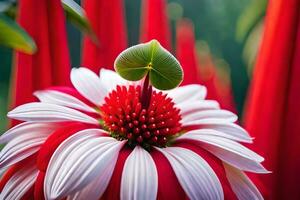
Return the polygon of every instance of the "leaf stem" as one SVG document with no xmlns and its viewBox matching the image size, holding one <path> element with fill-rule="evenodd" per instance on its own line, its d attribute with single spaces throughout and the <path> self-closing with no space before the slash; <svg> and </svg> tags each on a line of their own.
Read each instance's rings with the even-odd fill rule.
<svg viewBox="0 0 300 200">
<path fill-rule="evenodd" d="M 148 108 L 150 103 L 152 91 L 152 87 L 149 83 L 149 73 L 147 73 L 146 77 L 145 77 L 142 91 L 141 98 L 142 107 L 146 109 Z"/>
</svg>

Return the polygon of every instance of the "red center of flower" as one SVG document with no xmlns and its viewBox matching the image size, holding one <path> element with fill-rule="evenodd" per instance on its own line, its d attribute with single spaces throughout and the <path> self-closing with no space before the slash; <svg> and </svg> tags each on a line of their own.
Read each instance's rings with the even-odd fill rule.
<svg viewBox="0 0 300 200">
<path fill-rule="evenodd" d="M 181 118 L 179 109 L 175 108 L 171 98 L 161 92 L 151 91 L 145 105 L 142 95 L 141 86 L 132 86 L 127 87 L 123 86 L 117 86 L 116 90 L 113 90 L 105 99 L 105 103 L 100 107 L 101 111 L 101 114 L 105 127 L 111 132 L 112 136 L 118 139 L 128 139 L 128 144 L 132 146 L 139 144 L 144 147 L 149 147 L 152 145 L 164 147 L 170 139 L 181 130 L 181 126 L 180 122 Z"/>
</svg>

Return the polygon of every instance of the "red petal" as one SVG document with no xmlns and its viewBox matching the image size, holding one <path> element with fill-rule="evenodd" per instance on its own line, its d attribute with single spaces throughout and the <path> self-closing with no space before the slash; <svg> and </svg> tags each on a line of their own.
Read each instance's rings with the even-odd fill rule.
<svg viewBox="0 0 300 200">
<path fill-rule="evenodd" d="M 158 190 L 157 199 L 168 200 L 166 199 L 178 200 L 182 199 L 186 199 L 186 195 L 179 183 L 175 174 L 170 164 L 163 154 L 156 150 L 155 150 L 151 152 L 151 155 L 156 165 L 157 170 L 158 174 Z"/>
<path fill-rule="evenodd" d="M 86 104 L 92 107 L 95 107 L 95 105 L 88 100 L 79 93 L 76 89 L 72 87 L 58 86 L 56 86 L 52 87 L 46 88 L 50 90 L 54 90 L 60 92 L 68 94 L 80 100 Z"/>
<path fill-rule="evenodd" d="M 216 174 L 221 183 L 223 190 L 225 199 L 232 200 L 237 199 L 237 198 L 234 192 L 233 192 L 229 183 L 226 176 L 225 170 L 224 168 L 221 160 L 217 158 L 213 155 L 200 147 L 191 143 L 186 142 L 183 142 L 176 144 L 176 146 L 183 147 L 188 149 L 191 150 L 196 153 L 206 161 L 210 166 Z"/>
<path fill-rule="evenodd" d="M 34 187 L 34 200 L 42 200 L 46 199 L 44 197 L 44 188 L 43 190 L 44 184 L 45 172 L 40 171 L 37 177 Z"/>
<path fill-rule="evenodd" d="M 29 200 L 33 199 L 34 195 L 34 186 L 31 186 L 29 190 L 24 194 L 20 200 Z"/>
<path fill-rule="evenodd" d="M 124 147 L 120 152 L 118 158 L 114 171 L 109 184 L 106 190 L 101 199 L 105 199 L 116 200 L 120 199 L 120 195 L 121 181 L 122 174 L 125 161 L 131 152 L 133 150 L 127 147 Z"/>
<path fill-rule="evenodd" d="M 19 170 L 29 164 L 32 164 L 33 160 L 35 160 L 37 155 L 36 153 L 29 157 L 15 164 L 10 167 L 9 168 L 4 174 L 1 178 L 0 183 L 0 193 L 4 187 L 11 177 Z"/>
<path fill-rule="evenodd" d="M 45 173 L 40 171 L 36 180 L 34 187 L 34 200 L 42 200 L 46 199 L 44 197 L 44 183 Z M 61 200 L 65 200 L 68 198 L 65 198 Z"/>
<path fill-rule="evenodd" d="M 4 187 L 11 177 L 18 171 L 20 166 L 19 166 L 16 164 L 12 166 L 2 175 L 0 183 L 0 191 L 2 191 Z"/>
<path fill-rule="evenodd" d="M 41 147 L 38 153 L 37 160 L 37 166 L 40 171 L 45 172 L 46 172 L 47 167 L 52 155 L 60 144 L 69 137 L 75 133 L 79 131 L 84 129 L 89 128 L 89 126 L 81 123 L 66 123 L 66 126 L 60 128 L 50 135 L 45 142 Z"/>
</svg>

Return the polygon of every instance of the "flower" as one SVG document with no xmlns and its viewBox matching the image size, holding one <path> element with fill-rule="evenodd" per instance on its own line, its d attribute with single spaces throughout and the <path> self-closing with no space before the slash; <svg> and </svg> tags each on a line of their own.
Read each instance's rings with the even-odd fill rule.
<svg viewBox="0 0 300 200">
<path fill-rule="evenodd" d="M 253 199 L 262 199 L 260 193 L 243 171 L 262 173 L 269 172 L 260 164 L 264 159 L 238 142 L 252 143 L 252 139 L 244 129 L 234 123 L 237 119 L 236 115 L 220 108 L 216 101 L 205 99 L 207 89 L 200 85 L 188 85 L 164 92 L 154 89 L 145 90 L 146 81 L 130 82 L 123 79 L 113 71 L 101 69 L 100 77 L 84 67 L 71 70 L 71 80 L 74 88 L 64 87 L 57 87 L 33 93 L 41 101 L 22 105 L 7 113 L 9 118 L 26 121 L 9 130 L 0 137 L 0 143 L 7 143 L 0 153 L 0 169 L 7 169 L 0 183 L 1 199 L 18 199 L 33 195 L 37 199 L 62 199 L 66 197 L 70 199 L 100 199 L 101 197 L 109 199 L 180 199 L 188 197 L 190 199 L 222 199 L 226 198 Z"/>
</svg>

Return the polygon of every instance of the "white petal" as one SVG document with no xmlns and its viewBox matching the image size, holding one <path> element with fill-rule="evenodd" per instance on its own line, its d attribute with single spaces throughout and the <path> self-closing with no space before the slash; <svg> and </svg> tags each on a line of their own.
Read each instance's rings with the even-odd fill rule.
<svg viewBox="0 0 300 200">
<path fill-rule="evenodd" d="M 219 135 L 215 134 L 215 131 L 210 129 L 200 129 L 202 130 L 191 131 L 184 134 L 177 138 L 177 141 L 184 139 L 189 139 L 198 141 L 203 142 L 206 144 L 209 144 L 221 148 L 248 158 L 254 160 L 258 162 L 261 162 L 265 159 L 237 142 L 231 140 L 223 137 Z"/>
<path fill-rule="evenodd" d="M 95 73 L 90 70 L 86 68 L 80 67 L 82 68 L 73 68 L 71 72 L 71 81 L 73 85 L 81 95 L 82 95 L 96 105 L 101 105 L 103 102 L 104 98 L 107 94 L 108 91 L 106 89 L 101 83 L 100 79 L 99 78 Z"/>
<path fill-rule="evenodd" d="M 84 199 L 91 200 L 99 200 L 105 191 L 108 185 L 114 170 L 114 167 L 115 163 L 111 163 L 111 166 L 108 166 L 99 176 L 95 177 L 95 180 L 94 180 L 87 186 L 83 189 L 76 193 L 67 197 L 68 200 L 80 200 Z"/>
<path fill-rule="evenodd" d="M 38 171 L 35 166 L 33 162 L 32 164 L 24 166 L 24 167 L 16 172 L 9 180 L 4 187 L 0 195 L 0 199 L 7 200 L 16 200 L 21 199 L 24 194 L 32 187 L 35 182 L 36 178 L 38 174 Z"/>
<path fill-rule="evenodd" d="M 221 184 L 216 175 L 207 162 L 195 153 L 187 149 L 179 147 L 169 147 L 165 148 L 155 148 L 163 153 L 170 163 L 177 177 L 180 184 L 187 195 L 191 200 L 198 199 L 213 200 L 224 199 L 224 196 Z"/>
<path fill-rule="evenodd" d="M 62 126 L 62 124 L 56 123 L 39 123 L 29 122 L 26 122 L 19 124 L 8 130 L 0 136 L 0 144 L 2 144 L 6 143 L 15 138 L 23 134 L 32 133 L 32 134 L 36 134 L 40 133 L 41 135 L 50 134 L 55 130 L 61 126 Z"/>
<path fill-rule="evenodd" d="M 19 106 L 13 110 L 9 112 L 7 116 L 11 118 L 20 120 L 24 121 L 41 122 L 55 122 L 72 121 L 76 121 L 93 124 L 98 124 L 97 120 L 79 111 L 69 108 L 53 104 L 44 103 L 38 102 L 34 102 L 36 103 L 30 103 Z"/>
<path fill-rule="evenodd" d="M 26 158 L 34 153 L 39 150 L 40 146 L 52 132 L 62 125 L 61 124 L 53 123 L 40 123 L 24 122 L 10 129 L 2 135 L 0 137 L 0 143 L 9 143 L 0 151 L 0 167 L 1 169 L 5 168 L 22 160 Z"/>
<path fill-rule="evenodd" d="M 39 150 L 41 145 L 42 145 L 49 135 L 49 131 L 44 130 L 40 132 L 36 131 L 37 132 L 25 132 L 16 137 L 7 143 L 1 151 L 0 154 L 0 169 L 5 168 L 22 160 L 33 154 Z"/>
<path fill-rule="evenodd" d="M 197 120 L 183 123 L 183 129 L 212 129 L 217 131 L 222 132 L 226 134 L 231 135 L 236 138 L 240 138 L 239 142 L 240 141 L 248 143 L 252 143 L 252 139 L 249 135 L 248 132 L 238 125 L 237 125 L 233 123 L 229 123 L 225 120 L 221 119 L 204 119 L 200 120 Z"/>
<path fill-rule="evenodd" d="M 141 200 L 139 199 L 148 200 L 155 200 L 157 195 L 158 181 L 158 177 L 156 167 L 154 162 L 150 154 L 140 146 L 136 146 L 135 148 L 126 160 L 123 170 L 121 184 L 121 200 Z"/>
<path fill-rule="evenodd" d="M 111 137 L 104 137 L 100 135 L 106 134 L 103 130 L 97 129 L 86 129 L 75 134 L 63 142 L 56 150 L 49 163 L 45 178 L 44 187 L 45 195 L 47 199 L 59 199 L 65 196 L 75 193 L 84 188 L 98 177 L 105 174 L 108 167 L 114 168 L 120 150 L 125 142 L 121 142 Z"/>
<path fill-rule="evenodd" d="M 259 173 L 269 173 L 260 163 L 265 159 L 254 152 L 235 141 L 222 137 L 214 135 L 207 134 L 206 136 L 204 131 L 203 134 L 197 134 L 191 133 L 193 134 L 186 133 L 179 137 L 177 141 L 188 139 L 189 140 L 194 140 L 201 143 L 196 143 L 213 154 L 217 157 L 226 162 L 242 170 L 254 172 Z"/>
<path fill-rule="evenodd" d="M 222 132 L 217 130 L 211 129 L 201 128 L 203 129 L 197 129 L 189 131 L 182 135 L 182 136 L 176 139 L 180 140 L 178 139 L 184 139 L 184 137 L 193 136 L 200 134 L 201 135 L 210 135 L 225 138 L 240 142 L 248 141 L 252 139 L 251 138 L 247 138 L 247 139 L 241 135 L 234 135 Z"/>
<path fill-rule="evenodd" d="M 208 110 L 212 110 L 219 109 L 220 108 L 219 103 L 213 100 L 202 100 L 200 101 L 186 101 L 182 103 L 178 104 L 175 104 L 176 107 L 180 109 L 180 113 L 184 118 L 187 114 L 188 115 L 199 112 L 200 111 Z"/>
<path fill-rule="evenodd" d="M 76 98 L 75 97 L 65 93 L 53 90 L 45 90 L 41 91 L 38 91 L 34 92 L 34 94 L 41 102 L 59 105 L 62 106 L 68 107 L 81 110 L 84 111 L 97 113 L 95 109 L 92 108 L 80 100 Z"/>
<path fill-rule="evenodd" d="M 111 70 L 103 69 L 101 69 L 100 72 L 100 79 L 101 83 L 106 89 L 106 90 L 110 92 L 111 91 L 116 88 L 117 85 L 124 85 L 128 84 L 128 81 L 127 81 L 120 76 L 115 72 Z"/>
<path fill-rule="evenodd" d="M 240 200 L 263 200 L 263 198 L 259 191 L 249 178 L 248 179 L 247 175 L 240 170 L 233 167 L 229 165 L 225 164 L 224 165 L 224 166 L 226 173 L 227 178 L 230 184 L 232 189 L 238 198 Z"/>
<path fill-rule="evenodd" d="M 214 109 L 216 110 L 204 110 L 185 115 L 182 120 L 182 123 L 184 123 L 197 120 L 206 119 L 222 119 L 227 121 L 225 122 L 234 122 L 237 120 L 237 116 L 233 113 L 229 111 L 225 110 L 220 110 Z"/>
<path fill-rule="evenodd" d="M 189 84 L 191 85 L 182 86 L 169 91 L 167 91 L 169 97 L 171 97 L 176 104 L 177 104 L 189 101 L 193 101 L 204 100 L 206 96 L 207 91 L 205 87 L 201 85 L 195 84 Z"/>
</svg>

